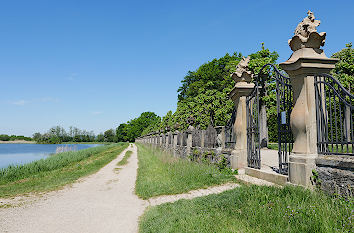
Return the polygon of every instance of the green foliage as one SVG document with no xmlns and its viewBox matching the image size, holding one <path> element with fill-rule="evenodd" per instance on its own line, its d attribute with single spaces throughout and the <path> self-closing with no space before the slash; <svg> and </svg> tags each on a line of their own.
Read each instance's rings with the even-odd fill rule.
<svg viewBox="0 0 354 233">
<path fill-rule="evenodd" d="M 144 199 L 165 194 L 174 194 L 187 192 L 194 189 L 205 188 L 209 186 L 235 181 L 234 177 L 219 171 L 217 167 L 209 164 L 192 162 L 186 159 L 177 158 L 159 149 L 152 148 L 141 144 L 137 144 L 138 148 L 138 155 L 139 163 L 138 174 L 136 184 L 136 192 L 138 196 Z"/>
<path fill-rule="evenodd" d="M 19 140 L 32 141 L 32 138 L 23 136 L 22 135 L 18 136 L 16 135 L 12 135 L 10 136 L 5 134 L 1 134 L 0 137 L 0 141 L 14 141 Z"/>
<path fill-rule="evenodd" d="M 294 187 L 290 186 L 282 187 L 277 187 L 257 186 L 254 185 L 250 186 L 243 186 L 219 194 L 202 197 L 189 200 L 182 200 L 172 203 L 167 203 L 148 209 L 141 218 L 139 226 L 141 232 L 196 232 L 194 231 L 203 232 L 353 232 L 353 199 L 347 200 L 336 198 L 331 198 L 320 193 L 312 192 L 301 187 Z"/>
<path fill-rule="evenodd" d="M 225 125 L 231 116 L 233 108 L 233 102 L 228 98 L 228 94 L 232 89 L 234 85 L 234 82 L 230 76 L 232 70 L 242 58 L 241 54 L 234 53 L 231 57 L 228 53 L 222 58 L 212 60 L 211 62 L 206 63 L 201 66 L 194 72 L 189 71 L 182 81 L 182 85 L 178 90 L 178 97 L 177 110 L 173 115 L 174 121 L 180 125 L 182 129 L 186 129 L 188 127 L 186 119 L 192 115 L 195 119 L 195 125 L 199 125 L 203 129 L 207 127 L 211 122 L 215 125 Z"/>
<path fill-rule="evenodd" d="M 117 127 L 116 131 L 117 141 L 129 141 L 134 142 L 137 137 L 141 136 L 143 131 L 148 127 L 151 125 L 152 126 L 160 122 L 161 120 L 159 116 L 152 112 L 143 112 L 139 117 L 131 120 L 126 123 L 121 124 Z"/>
<path fill-rule="evenodd" d="M 169 128 L 173 129 L 175 125 L 179 125 L 179 129 L 183 130 L 188 128 L 188 124 L 186 120 L 192 115 L 195 120 L 195 125 L 205 130 L 209 124 L 218 125 L 226 125 L 230 118 L 234 107 L 233 101 L 229 98 L 229 94 L 235 85 L 234 81 L 229 75 L 236 70 L 236 67 L 243 55 L 237 52 L 232 55 L 227 54 L 219 59 L 215 59 L 202 65 L 195 71 L 189 71 L 181 82 L 182 84 L 178 91 L 178 100 L 176 112 L 173 113 L 170 111 L 164 116 L 161 123 L 146 128 L 143 134 L 158 130 L 165 130 Z M 269 49 L 264 48 L 264 44 L 262 44 L 262 49 L 251 55 L 250 68 L 253 72 L 258 73 L 265 64 L 275 64 L 278 57 L 277 52 L 270 52 Z M 269 123 L 272 127 L 276 120 L 273 115 L 276 114 L 276 100 L 274 80 L 268 75 L 266 82 L 268 86 L 268 92 L 262 100 L 266 105 L 269 110 L 269 115 L 272 119 Z M 271 132 L 272 138 L 276 139 L 277 134 L 275 130 Z"/>
<path fill-rule="evenodd" d="M 348 43 L 345 48 L 338 52 L 333 54 L 331 58 L 338 58 L 339 62 L 335 65 L 335 67 L 332 71 L 332 75 L 339 80 L 342 85 L 353 94 L 353 90 L 352 90 L 354 79 L 354 50 L 352 47 L 352 43 Z"/>
<path fill-rule="evenodd" d="M 115 138 L 115 131 L 112 129 L 108 129 L 110 130 L 106 130 L 104 133 L 104 141 L 107 142 L 114 142 Z"/>
<path fill-rule="evenodd" d="M 312 174 L 311 180 L 313 185 L 315 185 L 316 188 L 319 189 L 321 188 L 322 181 L 319 177 L 319 173 L 314 169 L 312 171 L 313 176 Z"/>
<path fill-rule="evenodd" d="M 92 131 L 81 130 L 75 127 L 70 126 L 68 131 L 66 131 L 63 127 L 59 126 L 55 126 L 55 127 L 50 128 L 46 133 L 42 134 L 38 132 L 34 134 L 33 133 L 33 138 L 37 143 L 50 144 L 59 144 L 65 142 L 92 142 L 97 141 L 95 135 Z"/>
</svg>

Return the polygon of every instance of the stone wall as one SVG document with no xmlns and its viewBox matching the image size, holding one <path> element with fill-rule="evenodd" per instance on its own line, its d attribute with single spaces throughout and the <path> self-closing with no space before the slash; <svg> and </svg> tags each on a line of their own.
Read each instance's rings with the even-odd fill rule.
<svg viewBox="0 0 354 233">
<path fill-rule="evenodd" d="M 331 195 L 335 195 L 337 194 L 346 197 L 352 197 L 354 190 L 354 160 L 353 156 L 321 156 L 316 159 L 316 173 L 313 177 L 313 182 L 322 189 L 322 190 Z M 318 180 L 314 180 L 315 176 L 318 176 Z"/>
<path fill-rule="evenodd" d="M 233 148 L 225 148 L 225 132 L 224 127 L 217 127 L 215 128 L 210 126 L 205 130 L 194 129 L 193 127 L 183 132 L 153 133 L 137 139 L 135 141 L 156 146 L 172 154 L 177 157 L 184 158 L 188 158 L 196 160 L 208 159 L 212 163 L 218 163 L 222 157 L 227 159 L 227 167 L 231 167 L 231 152 Z"/>
</svg>

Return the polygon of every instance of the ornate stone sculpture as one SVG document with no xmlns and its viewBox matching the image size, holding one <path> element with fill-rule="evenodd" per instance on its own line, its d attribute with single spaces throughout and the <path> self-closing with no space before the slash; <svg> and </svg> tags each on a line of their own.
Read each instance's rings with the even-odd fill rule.
<svg viewBox="0 0 354 233">
<path fill-rule="evenodd" d="M 324 32 L 318 33 L 316 27 L 320 26 L 320 20 L 315 20 L 315 16 L 314 16 L 313 12 L 309 11 L 307 13 L 308 16 L 304 18 L 302 22 L 299 23 L 295 30 L 294 35 L 288 42 L 289 45 L 292 50 L 292 51 L 296 51 L 302 48 L 309 48 L 318 49 L 322 46 L 324 45 L 325 41 L 326 33 Z"/>
<path fill-rule="evenodd" d="M 253 76 L 252 72 L 248 69 L 249 61 L 250 61 L 250 57 L 248 56 L 247 58 L 243 57 L 241 61 L 238 64 L 235 72 L 231 74 L 231 76 L 237 84 L 238 81 L 239 82 L 251 82 Z"/>
</svg>

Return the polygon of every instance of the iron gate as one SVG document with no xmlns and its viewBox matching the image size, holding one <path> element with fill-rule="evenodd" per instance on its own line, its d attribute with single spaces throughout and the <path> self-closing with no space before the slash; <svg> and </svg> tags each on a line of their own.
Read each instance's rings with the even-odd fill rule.
<svg viewBox="0 0 354 233">
<path fill-rule="evenodd" d="M 276 107 L 277 115 L 277 123 L 276 125 L 277 129 L 279 170 L 278 172 L 282 174 L 288 174 L 288 158 L 293 146 L 293 138 L 290 126 L 290 115 L 293 105 L 293 96 L 292 87 L 290 83 L 290 79 L 281 74 L 279 70 L 273 64 L 265 64 L 255 79 L 255 86 L 251 94 L 246 97 L 247 134 L 247 142 L 248 166 L 254 168 L 261 169 L 261 161 L 260 144 L 261 146 L 259 128 L 262 123 L 260 120 L 260 110 L 261 104 L 264 104 L 263 98 L 266 98 L 268 85 L 275 85 L 275 93 L 269 93 L 270 95 L 275 94 L 277 103 Z"/>
<path fill-rule="evenodd" d="M 252 168 L 260 169 L 261 167 L 260 147 L 259 126 L 259 112 L 260 108 L 259 103 L 259 85 L 257 81 L 255 83 L 255 87 L 249 96 L 246 97 L 246 105 L 247 127 L 247 158 L 248 166 Z"/>
<path fill-rule="evenodd" d="M 317 147 L 319 155 L 321 154 L 353 155 L 354 139 L 354 129 L 353 125 L 354 119 L 354 96 L 348 91 L 333 77 L 327 74 L 315 75 L 315 92 L 317 132 Z"/>
</svg>

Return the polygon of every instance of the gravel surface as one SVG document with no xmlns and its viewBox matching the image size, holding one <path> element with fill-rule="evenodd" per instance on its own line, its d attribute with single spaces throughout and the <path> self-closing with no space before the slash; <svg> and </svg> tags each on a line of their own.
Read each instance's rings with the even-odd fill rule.
<svg viewBox="0 0 354 233">
<path fill-rule="evenodd" d="M 36 232 L 48 232 L 52 233 L 59 232 L 86 232 L 137 232 L 138 228 L 138 219 L 145 209 L 147 202 L 140 199 L 134 194 L 134 190 L 138 164 L 137 163 L 137 150 L 135 144 L 134 147 L 129 147 L 124 151 L 115 159 L 95 174 L 89 176 L 74 184 L 59 191 L 49 193 L 39 200 L 30 204 L 20 207 L 0 209 L 0 232 L 25 232 L 29 233 Z M 121 160 L 126 150 L 132 150 L 133 152 L 128 164 L 124 166 L 119 170 L 115 170 L 117 162 Z"/>
<path fill-rule="evenodd" d="M 174 195 L 167 195 L 150 198 L 148 201 L 151 206 L 159 205 L 165 203 L 170 202 L 174 202 L 181 199 L 191 199 L 212 194 L 217 194 L 240 186 L 239 184 L 233 183 L 230 183 L 222 185 L 218 186 L 215 186 L 204 189 L 193 190 L 187 193 L 180 194 Z"/>
<path fill-rule="evenodd" d="M 81 179 L 77 182 L 58 191 L 46 193 L 39 196 L 33 195 L 5 200 L 5 199 L 0 200 L 4 204 L 22 204 L 13 208 L 0 208 L 0 232 L 4 232 L 39 233 L 43 232 L 58 233 L 88 233 L 92 232 L 96 233 L 113 232 L 138 232 L 138 220 L 147 206 L 153 206 L 168 202 L 173 202 L 182 199 L 187 199 L 214 194 L 239 187 L 239 184 L 231 183 L 192 191 L 183 194 L 159 196 L 150 199 L 146 201 L 138 198 L 135 194 L 135 184 L 137 173 L 138 164 L 137 155 L 137 149 L 134 144 L 133 147 L 130 146 L 115 159 L 96 173 L 92 175 Z M 127 150 L 131 150 L 134 152 L 129 159 L 127 165 L 121 166 L 116 165 L 123 157 Z"/>
</svg>

